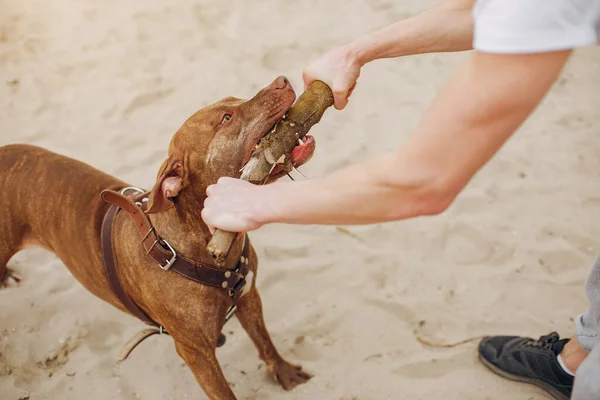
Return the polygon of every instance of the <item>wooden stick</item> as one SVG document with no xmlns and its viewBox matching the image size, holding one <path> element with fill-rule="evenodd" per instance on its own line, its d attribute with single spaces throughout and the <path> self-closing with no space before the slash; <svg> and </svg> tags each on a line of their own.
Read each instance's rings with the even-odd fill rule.
<svg viewBox="0 0 600 400">
<path fill-rule="evenodd" d="M 253 152 L 247 164 L 243 167 L 241 179 L 260 184 L 264 184 L 276 165 L 280 165 L 286 170 L 291 170 L 291 164 L 290 155 L 293 149 L 314 125 L 319 122 L 326 109 L 333 105 L 333 94 L 327 84 L 321 81 L 315 81 L 304 92 L 286 114 L 286 118 L 280 121 L 275 125 L 274 129 L 262 138 L 257 147 Z M 223 231 L 217 230 L 206 248 L 218 265 L 222 265 L 226 259 L 237 234 Z"/>
</svg>

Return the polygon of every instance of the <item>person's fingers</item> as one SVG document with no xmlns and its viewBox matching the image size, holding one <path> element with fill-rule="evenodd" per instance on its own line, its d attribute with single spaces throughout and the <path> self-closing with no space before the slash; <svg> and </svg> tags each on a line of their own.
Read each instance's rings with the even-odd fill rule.
<svg viewBox="0 0 600 400">
<path fill-rule="evenodd" d="M 347 99 L 349 99 L 356 87 L 357 83 L 356 81 L 353 86 L 349 89 L 347 97 Z"/>
<path fill-rule="evenodd" d="M 222 185 L 233 183 L 239 180 L 239 179 L 228 177 L 220 177 L 217 182 L 217 184 L 224 184 Z"/>
<path fill-rule="evenodd" d="M 201 216 L 208 228 L 211 234 L 214 234 L 216 230 L 209 222 L 210 218 L 208 218 L 208 212 L 206 206 L 206 200 L 205 202 L 205 206 L 201 212 Z"/>
<path fill-rule="evenodd" d="M 348 95 L 348 90 L 342 86 L 335 86 L 332 89 L 334 97 L 334 106 L 337 110 L 341 110 L 345 108 L 347 104 L 348 100 L 347 101 Z"/>
<path fill-rule="evenodd" d="M 305 69 L 303 72 L 302 76 L 304 84 L 304 90 L 305 90 L 317 79 Z"/>
<path fill-rule="evenodd" d="M 357 83 L 349 80 L 345 78 L 344 79 L 334 80 L 332 87 L 332 91 L 334 96 L 334 105 L 336 109 L 341 110 L 345 108 L 348 102 L 349 93 L 355 85 Z"/>
<path fill-rule="evenodd" d="M 206 193 L 209 198 L 210 198 L 210 196 L 214 195 L 216 189 L 216 185 L 209 185 L 206 190 Z M 205 207 L 206 205 L 206 199 L 205 201 Z"/>
<path fill-rule="evenodd" d="M 348 102 L 346 95 L 346 93 L 342 92 L 334 92 L 334 107 L 338 110 L 343 110 L 346 106 Z"/>
</svg>

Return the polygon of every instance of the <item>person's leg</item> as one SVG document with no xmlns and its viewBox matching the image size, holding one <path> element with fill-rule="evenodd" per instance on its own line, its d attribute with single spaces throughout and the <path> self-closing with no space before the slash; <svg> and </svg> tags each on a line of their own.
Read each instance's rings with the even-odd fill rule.
<svg viewBox="0 0 600 400">
<path fill-rule="evenodd" d="M 577 317 L 576 322 L 576 336 L 582 348 L 590 352 L 600 338 L 598 330 L 600 323 L 600 253 L 594 263 L 585 284 L 585 288 L 587 296 L 590 302 L 590 306 L 586 312 Z"/>
<path fill-rule="evenodd" d="M 480 360 L 494 372 L 507 378 L 536 385 L 548 391 L 557 399 L 569 399 L 573 388 L 573 373 L 577 373 L 579 399 L 600 399 L 600 393 L 595 385 L 600 384 L 600 351 L 597 346 L 592 356 L 587 356 L 599 339 L 600 313 L 600 254 L 593 265 L 585 285 L 587 295 L 590 301 L 590 308 L 576 319 L 576 335 L 572 340 L 562 339 L 555 333 L 544 336 L 537 340 L 519 337 L 500 336 L 484 338 L 479 347 Z M 595 397 L 589 397 L 588 393 L 594 393 Z"/>
<path fill-rule="evenodd" d="M 479 346 L 479 356 L 483 364 L 495 373 L 505 378 L 535 385 L 549 392 L 555 399 L 568 400 L 572 392 L 574 377 L 562 368 L 558 356 L 569 339 L 560 339 L 558 333 L 554 332 L 536 339 L 514 336 L 496 336 L 483 338 Z"/>
<path fill-rule="evenodd" d="M 593 350 L 585 360 L 579 366 L 576 375 L 573 392 L 571 399 L 574 400 L 589 400 L 600 399 L 600 344 L 597 343 Z"/>
<path fill-rule="evenodd" d="M 576 319 L 576 331 L 577 339 L 580 343 L 582 348 L 591 352 L 587 358 L 578 365 L 572 399 L 577 400 L 600 399 L 600 287 L 600 255 L 599 255 L 586 282 L 586 292 L 590 302 L 590 308 Z M 576 357 L 572 361 L 577 362 Z M 567 358 L 567 354 L 562 358 Z"/>
<path fill-rule="evenodd" d="M 578 340 L 577 336 L 573 336 L 566 344 L 560 353 L 561 362 L 562 361 L 567 369 L 574 374 L 576 373 L 581 363 L 585 360 L 589 353 L 589 350 L 584 349 L 580 344 Z"/>
</svg>

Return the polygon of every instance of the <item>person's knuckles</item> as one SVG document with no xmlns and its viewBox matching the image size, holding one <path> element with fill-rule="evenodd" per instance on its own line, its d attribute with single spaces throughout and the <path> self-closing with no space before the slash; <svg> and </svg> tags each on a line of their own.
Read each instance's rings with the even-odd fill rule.
<svg viewBox="0 0 600 400">
<path fill-rule="evenodd" d="M 204 207 L 209 207 L 214 204 L 214 197 L 212 196 L 208 196 L 204 201 Z"/>
<path fill-rule="evenodd" d="M 232 181 L 236 181 L 236 179 L 235 178 L 227 177 L 220 177 L 217 182 L 217 185 L 226 185 L 231 183 Z"/>
<path fill-rule="evenodd" d="M 214 226 L 215 222 L 210 213 L 205 210 L 204 209 L 202 213 L 201 211 L 201 215 L 202 219 L 208 227 Z"/>
<path fill-rule="evenodd" d="M 206 190 L 206 193 L 208 197 L 209 198 L 214 195 L 216 187 L 216 185 L 209 185 Z"/>
</svg>

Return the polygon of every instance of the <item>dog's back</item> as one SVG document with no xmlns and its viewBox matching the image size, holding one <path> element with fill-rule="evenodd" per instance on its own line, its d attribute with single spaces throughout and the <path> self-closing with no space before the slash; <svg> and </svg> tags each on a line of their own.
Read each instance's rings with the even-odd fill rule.
<svg viewBox="0 0 600 400">
<path fill-rule="evenodd" d="M 108 207 L 100 198 L 100 194 L 103 189 L 110 188 L 116 189 L 125 186 L 124 183 L 83 163 L 36 146 L 18 144 L 0 147 L 0 275 L 8 260 L 18 251 L 26 247 L 39 246 L 54 252 L 69 268 L 75 277 L 94 293 L 101 288 L 94 286 L 104 284 L 104 277 L 78 273 L 80 268 L 89 268 L 89 263 L 99 259 L 100 245 L 99 234 L 104 213 Z M 102 268 L 94 268 L 100 272 Z"/>
</svg>

